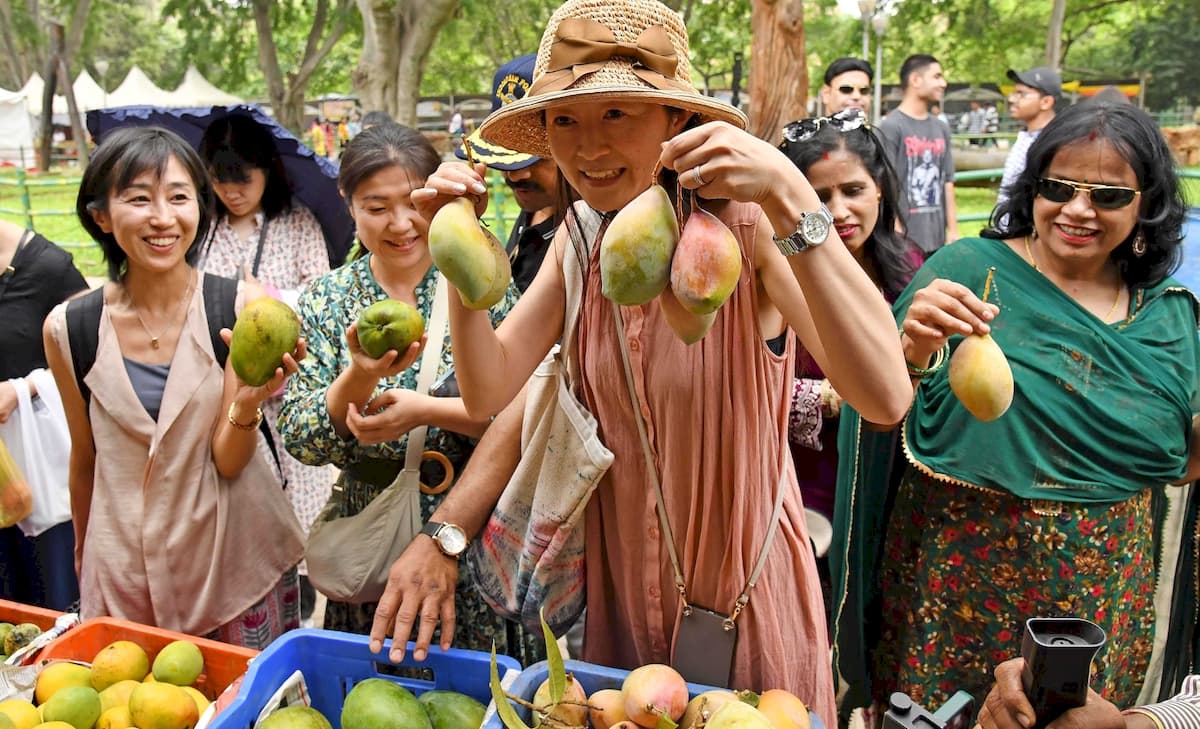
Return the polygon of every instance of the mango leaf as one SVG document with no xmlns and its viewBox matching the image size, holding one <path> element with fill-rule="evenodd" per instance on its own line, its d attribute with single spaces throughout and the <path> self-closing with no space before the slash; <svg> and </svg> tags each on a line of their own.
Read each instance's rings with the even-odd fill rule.
<svg viewBox="0 0 1200 729">
<path fill-rule="evenodd" d="M 551 706 L 561 702 L 565 693 L 566 683 L 565 667 L 557 639 L 548 625 L 544 618 L 544 607 L 538 611 L 543 631 L 547 651 L 548 674 Z"/>
<path fill-rule="evenodd" d="M 663 711 L 658 714 L 658 718 L 656 724 L 656 729 L 677 729 L 678 725 L 670 716 L 667 712 Z"/>
<path fill-rule="evenodd" d="M 511 705 L 502 686 L 497 667 L 495 644 L 493 642 L 491 654 L 490 669 L 490 680 L 489 684 L 492 698 L 496 708 L 497 714 L 507 729 L 532 729 L 523 722 Z"/>
</svg>

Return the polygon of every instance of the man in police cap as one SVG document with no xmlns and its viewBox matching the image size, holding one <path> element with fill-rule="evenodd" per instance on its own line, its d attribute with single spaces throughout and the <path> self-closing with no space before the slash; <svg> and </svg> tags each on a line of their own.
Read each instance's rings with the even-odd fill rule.
<svg viewBox="0 0 1200 729">
<path fill-rule="evenodd" d="M 467 159 L 464 145 L 470 145 L 472 159 L 502 173 L 522 211 L 512 229 L 506 247 L 512 262 L 513 280 L 522 293 L 532 282 L 553 239 L 557 220 L 558 169 L 553 161 L 513 151 L 485 142 L 476 131 L 465 138 L 455 153 L 461 159 Z M 528 54 L 506 63 L 493 75 L 492 112 L 525 96 L 532 82 L 536 54 Z"/>
</svg>

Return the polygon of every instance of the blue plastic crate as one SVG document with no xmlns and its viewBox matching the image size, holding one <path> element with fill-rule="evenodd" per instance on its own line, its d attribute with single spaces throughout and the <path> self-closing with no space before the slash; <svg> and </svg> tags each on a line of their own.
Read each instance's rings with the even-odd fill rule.
<svg viewBox="0 0 1200 729">
<path fill-rule="evenodd" d="M 565 660 L 564 665 L 567 673 L 572 675 L 579 681 L 585 692 L 589 696 L 596 691 L 604 689 L 620 689 L 629 671 L 602 666 L 574 660 Z M 507 691 L 511 694 L 530 702 L 536 690 L 548 677 L 549 670 L 547 661 L 541 661 L 525 669 Z M 501 721 L 490 708 L 482 729 L 505 729 Z M 689 699 L 699 694 L 719 687 L 688 683 Z M 527 724 L 531 724 L 530 709 L 514 705 L 519 715 Z M 811 729 L 824 729 L 824 725 L 816 715 L 810 711 Z"/>
<path fill-rule="evenodd" d="M 412 659 L 412 642 L 403 662 L 396 664 L 385 659 L 392 641 L 386 641 L 382 653 L 374 654 L 369 649 L 369 637 L 328 630 L 300 629 L 285 634 L 252 660 L 236 699 L 209 724 L 210 729 L 250 729 L 268 700 L 295 670 L 303 672 L 313 707 L 322 713 L 334 727 L 339 727 L 341 711 L 345 697 L 355 684 L 369 678 L 382 678 L 396 682 L 418 695 L 432 689 L 456 691 L 473 697 L 486 705 L 490 702 L 490 654 L 453 648 L 444 652 L 435 646 L 431 648 L 425 661 L 417 662 Z M 385 671 L 395 666 L 425 668 L 434 675 L 431 681 L 389 675 Z M 497 656 L 497 667 L 502 678 L 507 671 L 518 672 L 522 669 L 517 661 L 507 656 Z"/>
</svg>

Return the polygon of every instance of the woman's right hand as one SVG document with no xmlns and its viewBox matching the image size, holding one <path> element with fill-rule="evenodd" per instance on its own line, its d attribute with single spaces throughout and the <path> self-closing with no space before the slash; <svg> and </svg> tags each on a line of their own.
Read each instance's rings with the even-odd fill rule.
<svg viewBox="0 0 1200 729">
<path fill-rule="evenodd" d="M 378 380 L 396 375 L 412 366 L 423 349 L 427 340 L 427 335 L 422 336 L 419 340 L 410 345 L 403 353 L 391 349 L 376 360 L 363 351 L 357 333 L 357 322 L 347 328 L 346 339 L 351 356 L 351 368 L 355 369 L 364 377 L 369 377 Z"/>
<path fill-rule="evenodd" d="M 929 285 L 915 293 L 902 323 L 902 331 L 908 341 L 904 342 L 905 357 L 909 363 L 923 368 L 936 352 L 944 347 L 951 335 L 987 334 L 990 330 L 989 322 L 1000 312 L 996 305 L 984 302 L 969 288 L 959 283 L 945 279 L 935 279 Z"/>
<path fill-rule="evenodd" d="M 487 167 L 481 163 L 475 165 L 473 169 L 465 163 L 455 161 L 442 163 L 439 167 L 426 181 L 424 187 L 414 190 L 411 194 L 411 200 L 414 207 L 425 220 L 430 221 L 441 207 L 455 199 L 466 196 L 474 199 L 476 216 L 481 217 L 487 209 L 488 201 L 488 193 L 485 178 Z"/>
</svg>

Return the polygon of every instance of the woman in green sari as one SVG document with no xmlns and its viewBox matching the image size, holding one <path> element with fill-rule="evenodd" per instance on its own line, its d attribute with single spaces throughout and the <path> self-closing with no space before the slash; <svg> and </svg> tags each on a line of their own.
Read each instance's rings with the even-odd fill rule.
<svg viewBox="0 0 1200 729">
<path fill-rule="evenodd" d="M 1149 116 L 1130 106 L 1091 104 L 1066 110 L 1039 135 L 1007 203 L 996 210 L 985 238 L 963 239 L 933 255 L 893 306 L 916 393 L 908 418 L 891 434 L 872 433 L 852 414 L 841 427 L 839 487 L 833 555 L 835 662 L 850 686 L 845 710 L 901 691 L 934 709 L 961 688 L 982 699 L 991 683 L 991 666 L 1017 653 L 1025 619 L 1072 614 L 1096 622 L 1108 635 L 1108 648 L 1096 659 L 1094 686 L 1118 706 L 1135 704 L 1150 658 L 1154 630 L 1155 528 L 1150 498 L 1153 489 L 1195 477 L 1197 449 L 1192 447 L 1200 355 L 1196 298 L 1168 275 L 1179 265 L 1184 204 L 1166 143 Z M 989 333 L 1006 355 L 1016 384 L 1012 406 L 999 419 L 981 423 L 965 409 L 949 388 L 947 360 L 966 335 Z M 985 280 L 996 269 L 984 302 Z"/>
</svg>

